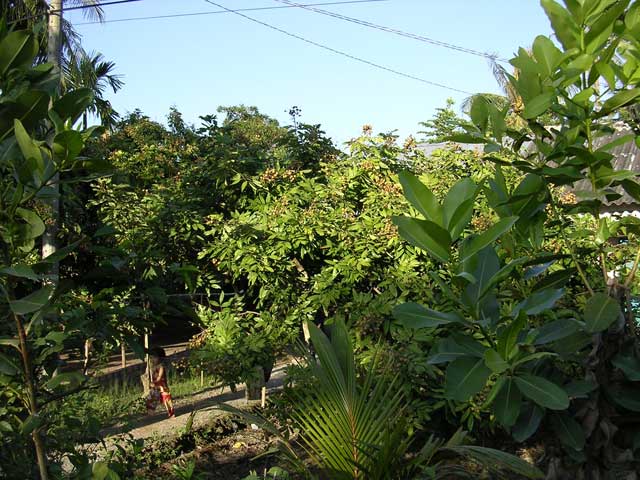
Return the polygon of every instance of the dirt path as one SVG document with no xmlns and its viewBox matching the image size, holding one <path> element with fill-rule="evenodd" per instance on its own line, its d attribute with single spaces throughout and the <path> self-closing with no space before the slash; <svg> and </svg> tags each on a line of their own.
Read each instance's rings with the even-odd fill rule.
<svg viewBox="0 0 640 480">
<path fill-rule="evenodd" d="M 214 407 L 222 402 L 238 407 L 246 406 L 244 386 L 233 393 L 229 388 L 212 387 L 212 388 L 195 395 L 178 399 L 174 402 L 175 412 L 175 418 L 168 418 L 163 406 L 159 406 L 158 411 L 150 415 L 142 414 L 135 417 L 124 424 L 116 425 L 102 430 L 103 438 L 116 437 L 122 434 L 129 434 L 136 438 L 144 438 L 157 437 L 165 439 L 179 435 L 184 429 L 192 412 L 196 411 L 192 427 L 197 428 L 210 423 L 212 419 L 225 413 Z M 267 394 L 282 387 L 288 362 L 284 361 L 276 364 L 267 386 Z"/>
</svg>

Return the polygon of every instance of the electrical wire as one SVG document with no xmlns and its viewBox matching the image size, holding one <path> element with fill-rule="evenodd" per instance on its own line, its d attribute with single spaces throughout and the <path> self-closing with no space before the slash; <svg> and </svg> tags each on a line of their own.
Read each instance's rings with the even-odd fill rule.
<svg viewBox="0 0 640 480">
<path fill-rule="evenodd" d="M 90 8 L 99 8 L 105 6 L 128 3 L 136 2 L 142 0 L 113 0 L 113 1 L 91 4 L 83 5 L 72 7 L 68 7 L 60 9 L 52 9 L 45 11 L 32 15 L 20 18 L 8 22 L 9 25 L 33 19 L 68 11 L 89 9 Z"/>
<path fill-rule="evenodd" d="M 233 13 L 250 21 L 276 31 L 283 34 L 296 39 L 350 59 L 403 77 L 411 79 L 433 86 L 468 95 L 472 95 L 472 93 L 425 79 L 390 68 L 385 66 L 330 47 L 308 39 L 299 35 L 292 33 L 270 24 L 244 14 L 236 10 L 230 9 L 210 0 L 203 0 L 206 2 L 230 13 Z"/>
<path fill-rule="evenodd" d="M 49 13 L 58 13 L 61 11 L 81 10 L 91 8 L 101 7 L 106 6 L 120 4 L 136 2 L 142 0 L 115 0 L 113 1 L 104 2 L 93 4 L 89 4 L 72 7 L 66 7 L 62 9 L 58 10 L 50 10 Z"/>
<path fill-rule="evenodd" d="M 206 11 L 189 13 L 148 16 L 134 17 L 110 20 L 75 23 L 73 24 L 76 26 L 124 22 L 135 21 L 173 18 L 217 14 L 226 14 L 231 12 L 224 10 L 218 10 L 216 11 Z M 385 2 L 390 0 L 350 0 L 348 1 L 338 1 L 301 4 L 307 6 L 327 6 L 364 3 Z M 297 8 L 294 6 L 283 5 L 281 6 L 258 7 L 235 9 L 234 11 L 244 12 L 249 11 L 274 10 Z"/>
<path fill-rule="evenodd" d="M 294 7 L 296 7 L 335 18 L 352 23 L 409 38 L 445 48 L 486 58 L 495 61 L 507 63 L 507 59 L 500 58 L 496 55 L 491 54 L 452 44 L 415 34 L 373 23 L 352 17 L 325 10 L 316 8 L 312 6 L 301 4 L 288 0 L 274 0 L 277 2 Z"/>
</svg>

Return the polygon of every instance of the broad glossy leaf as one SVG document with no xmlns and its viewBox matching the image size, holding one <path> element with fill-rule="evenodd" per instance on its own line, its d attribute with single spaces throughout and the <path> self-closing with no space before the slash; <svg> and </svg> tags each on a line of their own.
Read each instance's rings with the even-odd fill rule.
<svg viewBox="0 0 640 480">
<path fill-rule="evenodd" d="M 534 345 L 541 345 L 560 340 L 573 334 L 583 327 L 583 323 L 571 318 L 563 318 L 546 323 L 537 329 L 537 334 L 534 341 Z"/>
<path fill-rule="evenodd" d="M 34 212 L 30 210 L 23 208 L 16 208 L 16 214 L 21 218 L 28 224 L 29 228 L 29 238 L 34 239 L 40 236 L 44 233 L 45 229 L 44 223 L 38 215 Z"/>
<path fill-rule="evenodd" d="M 449 232 L 453 240 L 458 238 L 470 221 L 472 216 L 476 194 L 478 187 L 471 179 L 467 178 L 459 181 L 450 189 L 445 198 L 443 204 L 443 225 Z"/>
<path fill-rule="evenodd" d="M 16 375 L 19 371 L 17 364 L 11 359 L 7 356 L 1 353 L 0 354 L 0 374 L 11 376 Z"/>
<path fill-rule="evenodd" d="M 585 307 L 584 317 L 586 330 L 589 332 L 594 333 L 605 330 L 620 317 L 621 312 L 618 303 L 613 299 L 604 293 L 600 292 L 592 296 L 588 301 Z"/>
<path fill-rule="evenodd" d="M 526 103 L 523 115 L 524 119 L 532 119 L 541 115 L 547 111 L 550 108 L 557 96 L 555 92 L 547 92 L 539 95 L 530 100 Z"/>
<path fill-rule="evenodd" d="M 617 109 L 630 103 L 634 101 L 640 94 L 640 88 L 632 88 L 634 89 L 624 90 L 617 93 L 608 99 L 606 100 L 598 114 L 598 116 L 603 116 L 607 115 L 611 113 Z"/>
<path fill-rule="evenodd" d="M 564 290 L 562 289 L 547 289 L 532 293 L 531 295 L 521 302 L 517 304 L 511 314 L 515 316 L 521 311 L 529 315 L 536 315 L 550 309 L 554 306 L 558 299 L 562 297 Z"/>
<path fill-rule="evenodd" d="M 50 286 L 46 286 L 20 299 L 9 302 L 10 308 L 15 314 L 22 315 L 37 311 L 46 305 L 53 291 L 53 287 Z"/>
<path fill-rule="evenodd" d="M 512 429 L 512 435 L 515 440 L 519 442 L 523 442 L 532 436 L 537 431 L 541 421 L 544 416 L 544 410 L 534 404 L 528 403 L 522 408 L 517 420 Z"/>
<path fill-rule="evenodd" d="M 42 158 L 42 154 L 39 147 L 35 143 L 29 135 L 20 120 L 16 119 L 14 121 L 14 132 L 21 151 L 25 159 L 35 159 L 41 166 Z"/>
<path fill-rule="evenodd" d="M 63 165 L 68 166 L 68 163 L 73 162 L 80 153 L 84 145 L 83 139 L 81 133 L 73 130 L 66 130 L 56 135 L 54 141 L 54 152 L 58 160 L 62 162 Z"/>
<path fill-rule="evenodd" d="M 634 356 L 628 355 L 619 354 L 612 360 L 612 364 L 617 368 L 621 370 L 629 380 L 634 381 L 640 381 L 640 360 Z"/>
<path fill-rule="evenodd" d="M 550 21 L 556 36 L 566 50 L 576 47 L 578 43 L 578 28 L 570 13 L 554 0 L 541 0 L 541 4 L 545 11 Z"/>
<path fill-rule="evenodd" d="M 516 422 L 520 413 L 522 403 L 521 394 L 516 385 L 513 379 L 509 377 L 505 381 L 495 399 L 493 405 L 492 410 L 498 421 L 502 425 L 507 428 L 513 426 Z"/>
<path fill-rule="evenodd" d="M 482 133 L 486 132 L 488 124 L 489 115 L 489 111 L 487 99 L 482 95 L 475 95 L 472 99 L 469 115 L 473 123 L 479 128 Z"/>
<path fill-rule="evenodd" d="M 45 387 L 52 390 L 58 389 L 60 387 L 73 388 L 81 384 L 86 378 L 79 372 L 64 372 L 57 375 L 53 377 L 44 384 Z"/>
<path fill-rule="evenodd" d="M 577 271 L 577 268 L 569 268 L 555 271 L 547 275 L 543 278 L 538 281 L 532 288 L 533 291 L 536 291 L 549 288 L 550 289 L 556 289 L 564 287 L 569 280 L 574 276 Z"/>
<path fill-rule="evenodd" d="M 487 349 L 484 355 L 485 363 L 494 373 L 500 374 L 509 368 L 510 364 L 502 358 L 498 352 L 492 349 Z"/>
<path fill-rule="evenodd" d="M 537 62 L 544 66 L 547 75 L 554 72 L 562 55 L 562 53 L 547 36 L 538 35 L 533 42 L 532 50 Z"/>
<path fill-rule="evenodd" d="M 34 272 L 28 265 L 19 264 L 11 267 L 0 269 L 0 274 L 16 277 L 37 281 L 42 278 Z"/>
<path fill-rule="evenodd" d="M 483 358 L 486 348 L 481 343 L 467 335 L 452 335 L 454 336 L 444 338 L 440 340 L 432 351 L 428 361 L 429 364 L 436 364 L 445 363 L 463 357 L 468 357 Z"/>
<path fill-rule="evenodd" d="M 500 261 L 498 256 L 492 246 L 487 246 L 476 254 L 468 259 L 463 265 L 464 270 L 473 276 L 476 281 L 466 286 L 462 296 L 462 300 L 469 308 L 474 309 L 489 291 L 495 276 L 500 270 Z"/>
<path fill-rule="evenodd" d="M 400 235 L 411 244 L 426 251 L 438 260 L 442 262 L 447 262 L 450 257 L 451 238 L 448 232 L 435 223 L 427 220 L 421 220 L 404 216 L 393 216 L 393 221 L 398 227 Z"/>
<path fill-rule="evenodd" d="M 65 121 L 68 120 L 75 122 L 89 106 L 93 100 L 93 92 L 88 88 L 79 88 L 66 94 L 54 102 L 53 108 L 60 118 Z"/>
<path fill-rule="evenodd" d="M 445 386 L 445 397 L 461 402 L 464 402 L 468 400 L 485 386 L 487 380 L 492 372 L 485 366 L 484 359 L 464 358 L 460 358 L 450 363 L 446 369 Z"/>
<path fill-rule="evenodd" d="M 563 386 L 563 388 L 569 397 L 570 399 L 577 398 L 586 398 L 589 393 L 597 389 L 598 385 L 594 382 L 593 383 L 585 380 L 578 380 L 570 382 L 569 384 Z"/>
<path fill-rule="evenodd" d="M 428 220 L 442 226 L 442 209 L 436 197 L 416 176 L 409 172 L 403 171 L 398 174 L 403 190 L 405 198 Z"/>
<path fill-rule="evenodd" d="M 403 303 L 393 308 L 393 316 L 404 326 L 408 328 L 431 328 L 451 323 L 464 323 L 464 318 L 454 312 L 439 312 L 428 308 L 413 302 Z"/>
<path fill-rule="evenodd" d="M 566 413 L 554 414 L 552 417 L 551 426 L 558 436 L 558 437 L 563 444 L 575 450 L 579 451 L 583 449 L 586 441 L 584 431 L 578 422 Z"/>
<path fill-rule="evenodd" d="M 541 377 L 523 373 L 515 377 L 515 381 L 522 394 L 536 403 L 541 406 L 553 410 L 565 410 L 569 405 L 569 399 L 565 391 L 557 385 Z"/>
<path fill-rule="evenodd" d="M 19 343 L 19 339 L 18 338 L 10 337 L 0 337 L 0 345 L 6 346 L 10 346 L 15 348 L 20 351 Z"/>
<path fill-rule="evenodd" d="M 38 45 L 33 36 L 28 30 L 16 30 L 6 35 L 0 44 L 0 75 L 6 75 L 10 69 L 31 65 L 38 51 Z"/>
<path fill-rule="evenodd" d="M 482 233 L 471 239 L 463 248 L 463 257 L 460 261 L 465 261 L 478 252 L 495 241 L 508 231 L 518 219 L 518 217 L 507 217 L 500 220 L 498 222 Z"/>
<path fill-rule="evenodd" d="M 640 412 L 640 389 L 636 387 L 622 387 L 618 388 L 615 388 L 608 391 L 610 397 L 616 404 L 628 410 L 635 412 Z"/>
</svg>

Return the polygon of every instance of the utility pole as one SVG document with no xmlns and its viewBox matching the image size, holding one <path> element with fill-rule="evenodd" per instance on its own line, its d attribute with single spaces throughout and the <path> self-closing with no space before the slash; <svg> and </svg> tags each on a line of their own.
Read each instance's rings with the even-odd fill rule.
<svg viewBox="0 0 640 480">
<path fill-rule="evenodd" d="M 53 64 L 55 74 L 61 74 L 62 46 L 62 30 L 63 0 L 51 0 L 48 21 L 47 59 L 49 63 Z M 58 173 L 52 178 L 49 186 L 55 191 L 50 201 L 51 213 L 51 220 L 47 223 L 45 232 L 42 239 L 42 258 L 46 257 L 54 253 L 57 246 L 56 239 L 59 228 L 60 199 L 59 174 Z M 51 267 L 52 283 L 57 286 L 59 278 L 59 265 L 56 261 Z"/>
<path fill-rule="evenodd" d="M 61 27 L 63 0 L 51 0 L 49 5 L 47 51 L 48 61 L 52 63 L 56 74 L 60 74 L 61 57 L 62 53 Z M 52 220 L 48 224 L 42 240 L 42 258 L 47 257 L 56 251 L 56 238 L 58 230 L 59 212 L 59 176 L 57 173 L 51 180 L 50 185 L 55 191 L 50 203 L 52 214 Z M 29 387 L 29 410 L 32 417 L 38 417 L 39 412 L 29 356 L 25 332 L 18 321 L 18 330 L 21 340 L 21 348 L 24 362 L 26 381 Z M 49 480 L 46 448 L 42 437 L 40 428 L 35 428 L 31 433 L 34 444 L 40 477 L 41 480 Z M 58 284 L 59 269 L 57 262 L 52 267 L 52 281 L 54 285 Z"/>
</svg>

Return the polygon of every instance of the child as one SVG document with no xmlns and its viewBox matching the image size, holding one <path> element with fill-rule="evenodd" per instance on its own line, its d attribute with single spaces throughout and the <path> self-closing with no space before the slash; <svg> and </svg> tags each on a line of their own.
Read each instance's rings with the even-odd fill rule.
<svg viewBox="0 0 640 480">
<path fill-rule="evenodd" d="M 150 360 L 149 371 L 150 377 L 149 394 L 146 400 L 147 414 L 155 409 L 159 401 L 163 403 L 167 411 L 169 418 L 174 418 L 175 415 L 171 397 L 167 382 L 167 370 L 164 361 L 166 354 L 162 348 L 156 348 L 150 351 Z"/>
</svg>

